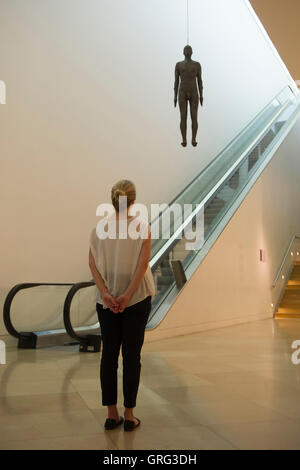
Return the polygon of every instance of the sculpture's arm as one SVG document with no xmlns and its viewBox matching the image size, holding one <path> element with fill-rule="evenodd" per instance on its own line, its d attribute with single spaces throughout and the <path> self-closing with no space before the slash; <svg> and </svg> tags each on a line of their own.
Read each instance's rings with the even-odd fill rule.
<svg viewBox="0 0 300 470">
<path fill-rule="evenodd" d="M 198 86 L 200 95 L 200 102 L 202 106 L 203 104 L 203 88 L 202 75 L 202 71 L 200 63 L 199 64 L 199 65 L 197 77 Z"/>
<path fill-rule="evenodd" d="M 176 108 L 178 92 L 179 84 L 179 78 L 180 76 L 178 63 L 177 62 L 175 69 L 175 75 L 174 92 L 174 105 Z"/>
</svg>

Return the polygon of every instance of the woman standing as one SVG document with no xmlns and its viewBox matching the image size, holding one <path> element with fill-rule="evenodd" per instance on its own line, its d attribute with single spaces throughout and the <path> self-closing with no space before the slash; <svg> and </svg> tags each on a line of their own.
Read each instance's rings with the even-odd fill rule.
<svg viewBox="0 0 300 470">
<path fill-rule="evenodd" d="M 111 238 L 100 237 L 95 226 L 90 237 L 89 265 L 96 285 L 96 307 L 102 335 L 102 354 L 100 370 L 100 378 L 102 393 L 102 405 L 108 407 L 108 417 L 105 423 L 105 429 L 113 429 L 124 422 L 124 430 L 131 431 L 140 424 L 140 420 L 134 416 L 133 411 L 136 405 L 136 399 L 139 385 L 141 365 L 140 360 L 141 349 L 144 341 L 145 329 L 151 308 L 151 300 L 156 291 L 149 263 L 151 243 L 151 234 L 148 222 L 140 218 L 130 216 L 129 211 L 136 198 L 136 191 L 135 186 L 131 181 L 121 180 L 112 187 L 111 198 L 116 213 L 108 217 L 106 222 L 115 224 L 115 236 Z M 124 414 L 125 420 L 119 416 L 117 405 L 117 374 L 119 353 L 122 346 L 123 376 Z M 145 235 L 137 238 L 130 237 L 130 224 L 133 220 L 138 232 Z M 122 221 L 127 220 L 126 236 L 119 236 L 123 229 Z M 126 203 L 124 208 L 120 203 L 120 196 Z"/>
</svg>

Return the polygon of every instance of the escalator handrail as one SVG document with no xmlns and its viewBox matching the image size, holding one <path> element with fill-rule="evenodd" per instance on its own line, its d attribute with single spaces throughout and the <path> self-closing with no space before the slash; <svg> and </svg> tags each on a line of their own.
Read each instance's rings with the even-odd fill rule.
<svg viewBox="0 0 300 470">
<path fill-rule="evenodd" d="M 272 102 L 273 101 L 279 98 L 279 97 L 285 90 L 289 88 L 294 96 L 297 96 L 292 88 L 289 85 L 282 88 L 281 91 L 274 96 L 273 100 L 268 103 L 262 110 L 259 114 L 254 117 L 248 124 L 247 127 L 242 129 L 222 150 L 217 156 L 208 163 L 208 165 L 203 168 L 198 175 L 193 178 L 187 187 L 186 187 L 176 196 L 172 200 L 168 205 L 170 207 L 175 204 L 178 199 L 182 197 L 187 190 L 206 172 L 215 164 L 217 160 L 221 158 L 224 153 L 250 128 L 254 125 L 258 118 L 264 114 Z M 161 211 L 150 223 L 157 222 L 157 221 L 165 211 L 169 210 L 166 208 Z"/>
<path fill-rule="evenodd" d="M 213 187 L 186 219 L 184 221 L 181 225 L 158 251 L 153 257 L 150 262 L 151 269 L 155 269 L 159 264 L 162 259 L 166 256 L 166 252 L 170 251 L 171 248 L 174 244 L 179 236 L 187 226 L 191 223 L 192 219 L 196 217 L 205 204 L 219 188 L 232 172 L 234 172 L 242 160 L 250 153 L 252 148 L 256 146 L 263 136 L 272 126 L 279 116 L 286 108 L 290 104 L 291 100 L 287 99 L 284 103 L 262 130 L 249 145 L 245 150 L 234 163 L 217 182 Z"/>
<path fill-rule="evenodd" d="M 9 334 L 19 339 L 21 335 L 15 328 L 11 320 L 11 305 L 14 298 L 19 291 L 30 288 L 47 285 L 52 286 L 67 286 L 75 284 L 73 283 L 20 283 L 11 288 L 6 297 L 3 308 L 3 318 L 4 324 Z"/>
<path fill-rule="evenodd" d="M 70 313 L 72 301 L 76 293 L 81 289 L 95 285 L 94 281 L 85 281 L 83 282 L 75 283 L 68 292 L 68 293 L 65 299 L 63 310 L 63 315 L 64 325 L 67 332 L 70 337 L 75 339 L 79 341 L 85 340 L 85 337 L 77 334 L 74 329 L 71 322 Z"/>
</svg>

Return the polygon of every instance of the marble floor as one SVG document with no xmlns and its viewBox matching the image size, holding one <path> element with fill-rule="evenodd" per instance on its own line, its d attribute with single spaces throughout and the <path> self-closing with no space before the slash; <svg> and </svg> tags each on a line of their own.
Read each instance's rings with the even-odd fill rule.
<svg viewBox="0 0 300 470">
<path fill-rule="evenodd" d="M 124 433 L 123 428 L 105 432 L 103 425 L 106 417 L 106 409 L 101 406 L 98 373 L 100 358 L 99 354 L 78 354 L 78 346 L 63 346 L 40 350 L 20 350 L 8 347 L 6 365 L 0 365 L 0 449 L 208 449 L 300 449 L 300 365 L 294 365 L 291 360 L 293 340 L 300 339 L 300 320 L 268 320 L 259 321 L 145 344 L 143 350 L 141 380 L 137 406 L 134 414 L 142 420 L 141 426 L 132 433 Z M 122 415 L 122 363 L 120 357 L 119 368 L 119 410 Z"/>
</svg>

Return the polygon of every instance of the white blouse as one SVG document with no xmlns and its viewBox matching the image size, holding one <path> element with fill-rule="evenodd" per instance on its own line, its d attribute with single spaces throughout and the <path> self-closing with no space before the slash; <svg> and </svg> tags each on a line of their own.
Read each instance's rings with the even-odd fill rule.
<svg viewBox="0 0 300 470">
<path fill-rule="evenodd" d="M 135 239 L 129 236 L 132 232 L 132 227 L 131 222 L 134 218 L 134 223 L 140 233 L 148 233 L 148 222 L 139 217 L 132 217 L 128 219 L 127 226 L 127 231 L 119 231 L 119 225 L 118 220 L 115 215 L 106 218 L 106 222 L 116 222 L 116 234 L 115 238 L 99 238 L 99 227 L 94 227 L 90 235 L 90 246 L 95 262 L 97 268 L 103 279 L 103 280 L 111 295 L 116 298 L 124 293 L 131 281 L 136 270 L 140 253 L 144 239 L 140 236 Z M 146 297 L 155 295 L 155 284 L 149 263 L 144 277 L 129 301 L 128 306 L 133 305 L 145 299 Z M 95 285 L 95 293 L 94 300 L 98 303 L 102 304 L 104 308 L 108 308 L 102 300 L 99 289 Z M 124 233 L 120 237 L 119 234 Z M 102 225 L 104 220 L 102 218 Z"/>
</svg>

